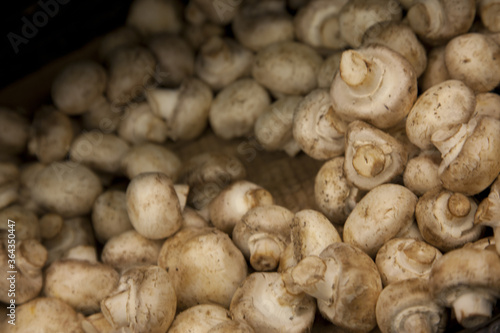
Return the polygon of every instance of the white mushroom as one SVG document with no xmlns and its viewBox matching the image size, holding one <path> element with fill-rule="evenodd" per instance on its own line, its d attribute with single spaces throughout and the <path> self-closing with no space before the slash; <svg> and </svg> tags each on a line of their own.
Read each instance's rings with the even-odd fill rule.
<svg viewBox="0 0 500 333">
<path fill-rule="evenodd" d="M 318 88 L 324 88 L 329 89 L 334 79 L 336 73 L 340 65 L 341 58 L 342 54 L 342 51 L 338 51 L 325 58 L 320 68 L 317 76 L 317 80 Z"/>
<path fill-rule="evenodd" d="M 445 64 L 445 45 L 441 45 L 430 49 L 427 55 L 427 65 L 425 69 L 423 74 L 419 77 L 419 84 L 421 91 L 426 91 L 433 86 L 445 81 L 450 80 L 451 78 Z"/>
<path fill-rule="evenodd" d="M 229 322 L 232 320 L 228 310 L 220 305 L 212 304 L 198 304 L 200 305 L 195 305 L 179 313 L 175 318 L 167 333 L 184 333 L 188 332 L 193 333 L 208 333 L 210 329 L 222 323 Z"/>
<path fill-rule="evenodd" d="M 478 13 L 484 26 L 491 32 L 500 32 L 500 23 L 498 17 L 500 14 L 500 2 L 497 0 L 477 0 L 478 6 Z"/>
<path fill-rule="evenodd" d="M 126 195 L 124 191 L 114 190 L 107 190 L 98 196 L 93 205 L 91 218 L 94 232 L 97 240 L 103 244 L 109 239 L 133 228 L 128 216 L 127 212 Z"/>
<path fill-rule="evenodd" d="M 167 139 L 168 129 L 166 124 L 163 119 L 155 115 L 148 103 L 139 103 L 126 108 L 125 113 L 120 122 L 118 129 L 118 133 L 120 137 L 133 144 L 137 144 L 147 142 L 163 143 Z"/>
<path fill-rule="evenodd" d="M 476 94 L 476 105 L 475 110 L 472 117 L 479 117 L 486 116 L 495 118 L 500 120 L 500 95 L 492 92 L 486 93 L 480 93 Z"/>
<path fill-rule="evenodd" d="M 424 150 L 417 156 L 409 160 L 406 165 L 403 176 L 404 185 L 409 189 L 413 191 L 416 195 L 420 196 L 428 191 L 441 186 L 441 181 L 439 178 L 438 170 L 441 162 L 441 155 L 438 150 L 432 149 L 434 150 Z"/>
<path fill-rule="evenodd" d="M 494 241 L 496 245 L 496 251 L 500 254 L 500 187 L 500 175 L 493 184 L 490 189 L 489 195 L 481 201 L 475 214 L 474 220 L 474 224 L 488 226 L 493 228 L 494 236 Z"/>
<path fill-rule="evenodd" d="M 417 80 L 414 68 L 405 58 L 398 53 L 382 45 L 370 45 L 360 49 L 343 51 L 339 68 L 331 86 L 330 92 L 333 109 L 342 118 L 348 121 L 363 120 L 379 128 L 385 129 L 395 126 L 408 115 L 417 97 Z"/>
</svg>

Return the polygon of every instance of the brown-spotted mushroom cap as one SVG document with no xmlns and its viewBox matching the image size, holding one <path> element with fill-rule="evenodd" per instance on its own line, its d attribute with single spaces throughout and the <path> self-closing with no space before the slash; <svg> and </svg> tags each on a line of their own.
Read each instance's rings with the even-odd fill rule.
<svg viewBox="0 0 500 333">
<path fill-rule="evenodd" d="M 469 242 L 477 240 L 480 236 L 482 232 L 482 227 L 474 225 L 474 214 L 476 213 L 477 205 L 473 199 L 462 194 L 438 188 L 427 192 L 421 197 L 420 197 L 416 206 L 415 214 L 419 229 L 425 241 L 443 251 L 448 251 L 452 249 L 460 247 Z"/>
<path fill-rule="evenodd" d="M 424 150 L 417 156 L 409 160 L 406 165 L 403 175 L 403 181 L 405 186 L 411 190 L 417 195 L 420 196 L 429 191 L 437 187 L 442 187 L 438 171 L 441 160 L 441 155 L 438 150 L 433 149 L 431 150 Z"/>
<path fill-rule="evenodd" d="M 476 103 L 476 99 L 473 91 L 462 82 L 457 80 L 448 80 L 431 87 L 419 96 L 408 115 L 406 123 L 406 132 L 411 142 L 423 150 L 433 148 L 433 144 L 431 140 L 432 135 L 438 130 L 453 125 L 465 123 L 469 120 L 474 111 Z"/>
<path fill-rule="evenodd" d="M 344 242 L 355 246 L 361 249 L 374 259 L 378 250 L 390 239 L 395 238 L 404 233 L 411 227 L 414 220 L 415 207 L 418 199 L 416 195 L 408 189 L 403 186 L 394 184 L 382 184 L 369 191 L 356 205 L 344 224 L 343 238 Z"/>
<path fill-rule="evenodd" d="M 454 37 L 467 32 L 471 27 L 475 17 L 476 11 L 476 0 L 424 0 L 417 2 L 408 9 L 407 16 L 408 23 L 415 33 L 427 44 L 436 45 L 442 44 Z"/>
<path fill-rule="evenodd" d="M 320 55 L 311 47 L 305 44 L 291 41 L 287 41 L 272 44 L 261 50 L 256 55 L 252 70 L 252 75 L 255 80 L 274 93 L 289 95 L 304 95 L 316 88 L 319 69 L 323 61 Z"/>
<path fill-rule="evenodd" d="M 179 313 L 178 313 L 167 332 L 170 333 L 184 333 L 188 332 L 193 333 L 207 333 L 212 328 L 222 323 L 231 321 L 231 316 L 228 309 L 216 304 L 198 304 L 200 305 L 195 305 Z"/>
<path fill-rule="evenodd" d="M 429 290 L 429 285 L 426 279 L 413 278 L 396 282 L 384 288 L 378 297 L 376 308 L 376 314 L 378 326 L 382 333 L 409 333 L 416 332 L 437 333 L 445 331 L 447 321 L 447 315 L 445 307 L 437 303 L 433 298 Z"/>
<path fill-rule="evenodd" d="M 344 172 L 344 157 L 340 156 L 328 161 L 322 166 L 316 175 L 314 189 L 315 201 L 320 211 L 331 221 L 336 224 L 343 225 L 351 212 L 365 193 L 347 181 Z"/>
<path fill-rule="evenodd" d="M 463 81 L 465 84 L 476 92 L 487 92 L 492 90 L 500 84 L 500 46 L 493 39 L 486 35 L 478 33 L 468 33 L 456 37 L 447 43 L 445 51 L 445 63 L 451 78 Z"/>
<path fill-rule="evenodd" d="M 386 183 L 401 175 L 405 167 L 408 157 L 408 152 L 405 146 L 398 140 L 393 137 L 389 134 L 370 125 L 362 121 L 353 121 L 348 126 L 346 132 L 344 171 L 345 176 L 348 182 L 363 190 L 369 190 L 381 184 Z"/>
<path fill-rule="evenodd" d="M 460 248 L 444 254 L 434 265 L 431 271 L 429 283 L 431 294 L 438 304 L 453 308 L 455 316 L 460 324 L 465 327 L 473 327 L 486 321 L 491 317 L 493 307 L 496 301 L 500 296 L 500 257 L 497 253 L 493 251 L 469 248 Z"/>
<path fill-rule="evenodd" d="M 379 273 L 375 264 L 369 256 L 359 249 L 348 244 L 338 242 L 330 244 L 319 256 L 310 256 L 303 259 L 291 270 L 290 285 L 316 298 L 319 311 L 324 317 L 337 326 L 348 331 L 369 332 L 376 326 L 376 319 L 375 308 L 377 299 L 382 289 L 382 284 Z"/>
<path fill-rule="evenodd" d="M 303 98 L 296 108 L 293 123 L 293 137 L 300 148 L 308 155 L 315 159 L 324 160 L 339 156 L 344 153 L 345 145 L 345 133 L 347 124 L 338 115 L 336 111 L 332 106 L 328 90 L 324 89 L 316 89 Z"/>
<path fill-rule="evenodd" d="M 382 45 L 374 44 L 355 50 L 347 50 L 342 53 L 339 69 L 330 88 L 330 92 L 333 109 L 343 118 L 348 121 L 363 120 L 379 128 L 388 128 L 397 124 L 408 115 L 417 97 L 417 78 L 413 66 L 400 54 Z"/>
<path fill-rule="evenodd" d="M 380 273 L 382 280 L 384 286 L 403 280 L 414 278 L 418 278 L 428 280 L 432 266 L 442 255 L 438 249 L 423 241 L 407 238 L 395 238 L 390 240 L 381 247 L 377 253 L 375 261 Z"/>
</svg>

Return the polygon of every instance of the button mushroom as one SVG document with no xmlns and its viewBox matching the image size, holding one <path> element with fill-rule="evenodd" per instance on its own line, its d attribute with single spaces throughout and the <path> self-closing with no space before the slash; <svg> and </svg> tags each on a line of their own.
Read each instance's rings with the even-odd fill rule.
<svg viewBox="0 0 500 333">
<path fill-rule="evenodd" d="M 370 257 L 360 250 L 348 244 L 338 242 L 330 245 L 321 252 L 320 256 L 310 256 L 303 259 L 291 270 L 288 281 L 287 288 L 296 288 L 316 298 L 320 313 L 331 322 L 342 329 L 349 331 L 370 332 L 376 325 L 376 319 L 375 308 L 377 299 L 382 289 L 382 283 L 376 266 Z"/>
<path fill-rule="evenodd" d="M 281 274 L 272 272 L 267 272 L 263 273 L 257 272 L 248 276 L 234 294 L 230 307 L 231 314 L 234 319 L 245 321 L 253 328 L 255 332 L 289 332 L 298 333 L 310 331 L 314 320 L 316 307 L 313 298 L 301 292 L 296 293 L 291 293 L 287 288 Z"/>
<path fill-rule="evenodd" d="M 126 195 L 127 210 L 131 223 L 135 230 L 146 238 L 155 239 L 160 239 L 168 237 L 174 234 L 182 225 L 182 215 L 179 201 L 172 182 L 168 176 L 162 173 L 154 172 L 142 173 L 132 179 L 127 188 Z"/>
<path fill-rule="evenodd" d="M 108 190 L 99 195 L 94 203 L 91 216 L 93 229 L 97 240 L 104 244 L 109 239 L 133 228 L 127 213 L 126 196 L 125 191 L 112 190 Z"/>
<path fill-rule="evenodd" d="M 453 308 L 457 320 L 463 327 L 472 327 L 485 322 L 490 318 L 493 306 L 500 295 L 500 258 L 496 252 L 470 248 L 461 248 L 444 254 L 434 265 L 431 271 L 429 285 L 431 293 L 438 304 Z"/>
<path fill-rule="evenodd" d="M 128 270 L 123 273 L 115 290 L 108 294 L 101 302 L 101 309 L 103 314 L 114 329 L 124 327 L 128 327 L 134 332 L 166 332 L 174 320 L 177 305 L 175 292 L 168 275 L 165 270 L 157 266 L 149 265 L 150 266 L 135 267 Z"/>
<path fill-rule="evenodd" d="M 356 205 L 344 224 L 343 238 L 344 242 L 355 246 L 361 249 L 374 259 L 378 250 L 390 239 L 395 238 L 408 231 L 414 222 L 414 213 L 418 198 L 408 189 L 400 185 L 392 184 L 384 184 L 376 187 L 367 193 Z"/>
<path fill-rule="evenodd" d="M 337 114 L 331 103 L 329 93 L 326 89 L 316 89 L 303 98 L 300 103 L 296 106 L 293 124 L 293 137 L 300 148 L 308 155 L 316 159 L 324 160 L 339 156 L 344 153 L 345 147 L 345 141 L 344 136 L 346 129 L 346 124 Z"/>
<path fill-rule="evenodd" d="M 419 229 L 425 241 L 443 251 L 448 251 L 461 246 L 468 242 L 476 240 L 480 237 L 483 229 L 479 226 L 474 226 L 474 214 L 476 213 L 477 205 L 473 199 L 459 193 L 437 188 L 427 192 L 420 198 L 416 206 L 415 214 Z"/>
<path fill-rule="evenodd" d="M 495 238 L 496 248 L 497 251 L 500 255 L 500 186 L 500 175 L 493 184 L 490 189 L 490 193 L 486 198 L 481 201 L 475 214 L 474 220 L 474 224 L 488 226 L 493 228 Z"/>
<path fill-rule="evenodd" d="M 446 328 L 447 320 L 447 314 L 444 306 L 438 304 L 433 298 L 429 290 L 428 280 L 423 279 L 414 278 L 393 283 L 382 290 L 377 301 L 376 310 L 377 323 L 382 333 L 388 333 L 435 332 L 442 332 Z"/>
<path fill-rule="evenodd" d="M 258 271 L 268 271 L 273 270 L 278 266 L 281 254 L 290 240 L 291 227 L 294 214 L 284 207 L 273 205 L 267 205 L 265 206 L 258 206 L 249 210 L 236 224 L 233 230 L 232 239 L 236 245 L 250 262 L 251 266 Z"/>
<path fill-rule="evenodd" d="M 346 144 L 344 166 L 344 171 L 346 179 L 355 186 L 363 190 L 369 190 L 379 185 L 390 181 L 403 172 L 408 158 L 408 152 L 403 144 L 389 134 L 382 131 L 361 121 L 353 121 L 348 126 L 346 132 Z"/>
<path fill-rule="evenodd" d="M 426 242 L 407 238 L 395 238 L 390 240 L 381 247 L 377 253 L 375 261 L 380 273 L 382 280 L 384 286 L 403 280 L 414 278 L 418 278 L 428 280 L 432 266 L 442 255 L 439 250 Z"/>
<path fill-rule="evenodd" d="M 231 321 L 231 317 L 229 311 L 225 308 L 219 305 L 213 304 L 198 304 L 200 305 L 195 305 L 177 314 L 172 324 L 167 332 L 170 333 L 184 333 L 188 332 L 199 333 L 206 333 L 212 328 L 222 323 L 229 322 Z"/>
<path fill-rule="evenodd" d="M 427 55 L 427 66 L 424 72 L 419 79 L 419 84 L 421 91 L 425 91 L 433 86 L 445 81 L 450 80 L 451 78 L 446 67 L 445 60 L 445 45 L 441 45 L 430 49 Z"/>
<path fill-rule="evenodd" d="M 418 156 L 417 156 L 409 160 L 405 167 L 403 178 L 404 186 L 413 191 L 416 195 L 420 196 L 429 191 L 437 187 L 441 187 L 441 181 L 439 178 L 438 170 L 441 162 L 441 154 L 436 149 L 422 151 Z"/>
<path fill-rule="evenodd" d="M 484 26 L 491 32 L 500 32 L 500 22 L 498 21 L 498 17 L 500 14 L 500 2 L 497 0 L 478 0 L 478 13 Z"/>
<path fill-rule="evenodd" d="M 139 103 L 131 105 L 125 109 L 125 113 L 122 117 L 117 130 L 120 137 L 133 144 L 138 144 L 146 142 L 151 142 L 162 143 L 167 139 L 168 129 L 166 124 L 163 119 L 153 113 L 148 103 Z"/>
<path fill-rule="evenodd" d="M 325 88 L 329 89 L 333 81 L 335 75 L 340 65 L 340 63 L 342 52 L 338 51 L 325 58 L 321 66 L 317 76 L 318 88 Z"/>
<path fill-rule="evenodd" d="M 396 52 L 382 45 L 370 45 L 360 49 L 343 51 L 339 68 L 331 86 L 330 92 L 333 109 L 346 121 L 363 120 L 379 128 L 385 129 L 394 126 L 407 116 L 417 97 L 417 78 L 413 66 L 402 56 Z"/>
</svg>

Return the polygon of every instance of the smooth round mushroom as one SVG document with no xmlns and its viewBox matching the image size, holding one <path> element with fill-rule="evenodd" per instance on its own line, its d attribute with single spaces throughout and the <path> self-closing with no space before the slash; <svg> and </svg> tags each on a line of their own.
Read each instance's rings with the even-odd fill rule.
<svg viewBox="0 0 500 333">
<path fill-rule="evenodd" d="M 40 332 L 61 332 L 84 333 L 81 327 L 81 315 L 76 312 L 72 307 L 65 302 L 57 298 L 49 297 L 38 297 L 20 306 L 15 308 L 13 315 L 15 325 L 10 324 L 7 320 L 0 322 L 0 328 L 2 332 L 9 333 Z"/>
<path fill-rule="evenodd" d="M 228 38 L 222 38 L 218 36 L 212 36 L 201 46 L 196 58 L 195 67 L 196 75 L 210 86 L 213 90 L 218 91 L 241 77 L 248 76 L 253 62 L 253 53 L 233 40 Z"/>
<path fill-rule="evenodd" d="M 146 36 L 162 32 L 175 33 L 179 33 L 182 29 L 183 24 L 181 19 L 182 5 L 176 0 L 165 0 L 161 1 L 155 0 L 134 0 L 130 6 L 126 20 L 126 24 L 135 27 L 142 35 Z"/>
<path fill-rule="evenodd" d="M 281 255 L 287 244 L 291 241 L 290 236 L 292 223 L 294 215 L 291 211 L 283 207 L 275 205 L 268 205 L 264 206 L 258 206 L 251 209 L 237 222 L 233 230 L 232 237 L 233 241 L 250 263 L 253 268 L 258 271 L 269 271 L 273 270 L 278 266 Z"/>
<path fill-rule="evenodd" d="M 183 310 L 197 304 L 212 303 L 228 307 L 235 291 L 247 275 L 247 265 L 243 256 L 226 233 L 213 228 L 185 228 L 166 240 L 161 249 L 158 259 L 158 265 L 166 270 L 171 276 L 178 302 L 178 309 Z"/>
<path fill-rule="evenodd" d="M 10 154 L 17 154 L 22 152 L 26 149 L 26 145 L 28 141 L 29 131 L 29 123 L 27 119 L 17 112 L 5 107 L 0 107 L 0 149 L 3 153 Z"/>
<path fill-rule="evenodd" d="M 345 147 L 344 172 L 346 180 L 361 190 L 370 190 L 379 185 L 389 182 L 402 173 L 406 165 L 408 158 L 408 152 L 403 144 L 389 134 L 378 129 L 362 121 L 353 121 L 347 126 L 345 137 L 346 142 Z"/>
<path fill-rule="evenodd" d="M 55 77 L 52 83 L 51 93 L 53 101 L 58 110 L 68 115 L 78 115 L 87 111 L 94 103 L 103 98 L 103 94 L 106 88 L 107 78 L 105 69 L 99 64 L 93 61 L 86 60 L 72 63 L 64 67 L 62 71 Z"/>
<path fill-rule="evenodd" d="M 248 324 L 244 321 L 240 320 L 232 320 L 228 321 L 225 321 L 219 324 L 214 326 L 206 332 L 209 333 L 253 333 L 255 332 L 253 328 Z"/>
<path fill-rule="evenodd" d="M 428 280 L 432 266 L 443 255 L 438 249 L 423 241 L 407 238 L 394 238 L 384 244 L 377 253 L 375 261 L 381 276 L 384 287 L 398 281 L 416 278 Z"/>
<path fill-rule="evenodd" d="M 129 149 L 129 146 L 127 142 L 114 134 L 104 134 L 98 131 L 93 131 L 89 132 L 85 132 L 75 137 L 71 145 L 69 152 L 71 160 L 77 163 L 81 163 L 95 170 L 111 173 L 117 173 L 121 165 L 121 161 L 123 157 Z"/>
<path fill-rule="evenodd" d="M 315 201 L 320 211 L 333 223 L 343 225 L 355 206 L 361 199 L 365 192 L 361 190 L 346 180 L 344 172 L 344 157 L 340 156 L 328 161 L 320 168 L 315 178 L 314 191 Z"/>
<path fill-rule="evenodd" d="M 128 327 L 134 332 L 165 332 L 173 322 L 176 311 L 176 297 L 174 289 L 168 275 L 163 268 L 153 265 L 130 268 L 121 275 L 119 282 L 115 290 L 108 294 L 101 302 L 101 311 L 113 328 L 116 329 L 123 327 Z"/>
<path fill-rule="evenodd" d="M 478 13 L 484 26 L 491 32 L 500 32 L 500 23 L 498 17 L 500 14 L 500 2 L 497 0 L 479 0 L 478 5 Z"/>
<path fill-rule="evenodd" d="M 209 120 L 211 127 L 216 135 L 226 140 L 243 136 L 250 133 L 253 129 L 258 116 L 265 111 L 270 102 L 270 98 L 267 92 L 258 81 L 249 78 L 245 78 L 236 81 L 227 86 L 218 93 L 212 103 L 209 114 Z"/>
<path fill-rule="evenodd" d="M 437 187 L 442 187 L 438 171 L 441 160 L 441 155 L 438 150 L 432 149 L 434 150 L 424 150 L 417 156 L 408 161 L 405 167 L 403 178 L 404 185 L 411 190 L 417 195 L 420 196 L 429 191 Z"/>
<path fill-rule="evenodd" d="M 118 105 L 125 105 L 135 98 L 141 95 L 146 87 L 152 79 L 155 72 L 156 60 L 151 51 L 141 46 L 123 46 L 112 53 L 109 60 L 108 80 L 106 94 L 111 103 Z M 144 2 L 152 2 L 160 3 L 160 1 L 152 0 L 138 0 Z"/>
<path fill-rule="evenodd" d="M 492 90 L 500 84 L 500 46 L 491 38 L 486 35 L 477 33 L 468 33 L 456 37 L 447 43 L 445 51 L 445 63 L 451 78 L 456 80 L 460 80 L 476 92 L 487 92 Z"/>
<path fill-rule="evenodd" d="M 183 81 L 177 89 L 164 89 L 160 88 L 149 90 L 146 95 L 149 104 L 153 113 L 163 119 L 166 123 L 167 137 L 173 140 L 191 140 L 200 136 L 205 129 L 207 125 L 208 116 L 213 97 L 210 88 L 200 80 L 192 78 L 188 78 Z"/>
<path fill-rule="evenodd" d="M 375 308 L 377 299 L 382 289 L 382 283 L 376 265 L 370 257 L 362 251 L 348 244 L 337 242 L 331 244 L 321 252 L 320 256 L 310 256 L 303 259 L 293 268 L 285 280 L 287 288 L 292 290 L 297 289 L 306 293 L 316 298 L 319 311 L 322 315 L 336 326 L 348 331 L 370 332 L 376 325 L 376 319 Z"/>
<path fill-rule="evenodd" d="M 382 333 L 407 333 L 416 332 L 435 333 L 444 331 L 447 323 L 447 315 L 445 307 L 436 302 L 430 292 L 427 279 L 414 278 L 396 282 L 384 288 L 378 297 L 376 308 L 376 314 L 378 326 Z"/>
<path fill-rule="evenodd" d="M 112 104 L 106 99 L 101 99 L 90 107 L 88 111 L 84 113 L 81 117 L 81 123 L 84 129 L 90 131 L 94 130 L 98 130 L 103 133 L 107 134 L 111 134 L 116 132 L 121 121 L 125 114 L 123 109 L 117 106 Z"/>
<path fill-rule="evenodd" d="M 408 23 L 412 29 L 425 43 L 433 45 L 439 45 L 454 37 L 467 32 L 473 24 L 476 12 L 476 0 L 424 0 L 416 2 L 408 9 L 407 16 Z"/>
<path fill-rule="evenodd" d="M 29 210 L 26 210 L 23 206 L 15 204 L 16 205 L 11 205 L 0 210 L 0 236 L 1 240 L 7 242 L 8 238 L 9 220 L 15 221 L 15 235 L 16 240 L 24 240 L 33 239 L 40 240 L 41 236 L 40 227 L 37 215 Z"/>
<path fill-rule="evenodd" d="M 233 183 L 224 189 L 210 202 L 209 207 L 210 220 L 215 227 L 231 235 L 234 227 L 248 211 L 254 207 L 273 204 L 273 197 L 269 192 L 260 186 L 251 182 L 245 180 L 241 180 Z"/>
<path fill-rule="evenodd" d="M 500 281 L 498 277 L 500 273 L 500 258 L 496 252 L 471 248 L 461 248 L 449 252 L 436 262 L 431 271 L 429 285 L 431 294 L 438 304 L 453 308 L 457 321 L 463 326 L 469 328 L 485 322 L 491 317 L 494 304 L 500 296 Z"/>
<path fill-rule="evenodd" d="M 476 105 L 475 110 L 472 117 L 481 117 L 486 116 L 495 118 L 500 120 L 500 95 L 496 93 L 490 92 L 485 93 L 480 93 L 476 94 Z"/>
<path fill-rule="evenodd" d="M 415 215 L 419 229 L 425 241 L 443 251 L 448 251 L 460 247 L 469 242 L 477 240 L 480 236 L 482 232 L 482 227 L 474 225 L 474 216 L 477 209 L 477 205 L 473 199 L 461 193 L 454 192 L 438 188 L 427 192 L 420 198 L 416 206 Z"/>
<path fill-rule="evenodd" d="M 238 9 L 232 23 L 232 30 L 237 40 L 245 47 L 253 51 L 258 51 L 272 44 L 280 42 L 293 40 L 294 36 L 294 29 L 292 17 L 286 10 L 284 1 L 278 0 L 272 0 L 270 1 L 261 1 L 245 3 Z"/>
<path fill-rule="evenodd" d="M 442 161 L 438 170 L 439 176 L 444 188 L 451 191 L 460 192 L 466 195 L 474 195 L 479 193 L 484 190 L 493 182 L 500 172 L 500 154 L 497 153 L 500 149 L 500 136 L 497 135 L 500 131 L 500 120 L 489 117 L 482 117 L 479 119 L 473 118 L 466 124 L 457 125 L 449 128 L 437 131 L 433 134 L 431 139 L 434 144 L 442 154 Z"/>
<path fill-rule="evenodd" d="M 446 67 L 445 60 L 445 50 L 446 45 L 442 45 L 430 49 L 427 55 L 427 65 L 423 73 L 419 79 L 419 86 L 421 91 L 425 91 L 433 86 L 443 82 L 451 79 L 450 75 Z"/>
<path fill-rule="evenodd" d="M 267 151 L 283 150 L 290 156 L 294 156 L 301 150 L 293 136 L 293 122 L 295 110 L 302 98 L 298 96 L 287 96 L 277 100 L 268 107 L 264 112 L 260 114 L 255 123 L 254 130 L 255 136 L 260 145 Z"/>
<path fill-rule="evenodd" d="M 126 195 L 124 191 L 114 190 L 107 190 L 98 196 L 93 205 L 91 217 L 93 229 L 97 240 L 103 244 L 107 242 L 111 238 L 133 228 L 127 213 Z"/>
<path fill-rule="evenodd" d="M 378 250 L 390 239 L 395 238 L 404 233 L 411 227 L 414 220 L 415 207 L 418 199 L 416 195 L 408 189 L 400 185 L 392 184 L 382 184 L 369 191 L 356 205 L 344 224 L 343 238 L 344 242 L 360 248 L 371 257 L 374 258 Z"/>
<path fill-rule="evenodd" d="M 309 331 L 312 327 L 315 315 L 316 306 L 313 298 L 301 292 L 295 294 L 290 292 L 286 287 L 281 274 L 273 272 L 266 272 L 264 273 L 254 273 L 248 276 L 234 294 L 230 307 L 231 316 L 235 319 L 245 321 L 253 328 L 255 332 L 264 332 L 268 333 L 287 332 L 299 333 Z"/>
<path fill-rule="evenodd" d="M 458 124 L 466 123 L 470 118 L 474 111 L 476 103 L 474 92 L 462 82 L 457 80 L 448 80 L 431 87 L 419 96 L 408 115 L 406 123 L 406 132 L 410 141 L 421 149 L 425 150 L 433 148 L 431 137 L 437 130 Z"/>
<path fill-rule="evenodd" d="M 73 259 L 62 259 L 56 261 L 49 265 L 45 272 L 43 292 L 45 296 L 58 298 L 69 304 L 76 310 L 85 314 L 89 314 L 100 310 L 100 302 L 115 289 L 118 284 L 119 274 L 110 266 L 97 262 Z"/>
<path fill-rule="evenodd" d="M 395 126 L 408 115 L 417 97 L 417 78 L 413 66 L 401 55 L 385 46 L 374 44 L 355 50 L 348 50 L 343 52 L 338 70 L 330 88 L 331 102 L 334 109 L 345 121 L 362 120 L 382 129 L 386 129 Z"/>
<path fill-rule="evenodd" d="M 195 305 L 179 313 L 174 320 L 167 333 L 183 333 L 187 332 L 194 333 L 207 333 L 212 328 L 222 323 L 229 322 L 232 320 L 228 310 L 220 305 L 212 304 L 198 304 L 200 305 Z"/>
<path fill-rule="evenodd" d="M 174 234 L 182 225 L 182 214 L 178 198 L 171 179 L 165 174 L 158 172 L 147 172 L 138 175 L 132 179 L 127 188 L 126 195 L 127 210 L 130 221 L 135 230 L 144 237 L 152 239 L 160 239 L 168 237 Z"/>
<path fill-rule="evenodd" d="M 252 75 L 256 81 L 268 89 L 275 94 L 296 95 L 304 95 L 316 88 L 319 69 L 323 61 L 320 55 L 311 47 L 305 44 L 289 41 L 274 43 L 262 49 L 257 54 L 252 69 Z"/>
<path fill-rule="evenodd" d="M 316 89 L 304 97 L 296 107 L 293 122 L 293 137 L 299 147 L 308 155 L 315 159 L 324 160 L 336 157 L 342 155 L 345 149 L 345 133 L 347 125 L 339 116 L 332 105 L 329 92 L 325 89 Z"/>
<path fill-rule="evenodd" d="M 132 105 L 125 110 L 125 113 L 122 117 L 118 129 L 118 133 L 120 137 L 132 144 L 138 144 L 148 142 L 162 143 L 166 141 L 168 133 L 168 129 L 164 120 L 154 114 L 149 104 L 144 102 L 138 104 Z"/>
<path fill-rule="evenodd" d="M 28 144 L 28 148 L 29 152 L 37 157 L 40 162 L 47 164 L 64 159 L 69 151 L 74 137 L 74 132 L 70 118 L 66 115 L 58 111 L 51 107 L 43 107 L 35 112 L 30 132 L 30 140 Z"/>
<path fill-rule="evenodd" d="M 402 10 L 400 4 L 395 0 L 386 1 L 376 0 L 354 0 L 346 3 L 342 8 L 339 14 L 339 18 L 340 32 L 343 39 L 353 48 L 361 47 L 363 35 L 368 28 L 377 23 L 387 21 L 400 21 L 402 17 Z"/>
<path fill-rule="evenodd" d="M 62 230 L 64 224 L 64 220 L 59 214 L 51 213 L 47 213 L 39 218 L 40 234 L 43 240 L 47 240 L 45 239 L 50 239 L 58 235 Z"/>
<path fill-rule="evenodd" d="M 426 50 L 413 31 L 409 26 L 403 23 L 394 21 L 385 21 L 373 25 L 364 32 L 362 45 L 377 44 L 383 45 L 401 54 L 413 67 L 417 77 L 421 76 L 427 66 L 427 59 Z"/>
<path fill-rule="evenodd" d="M 95 200 L 102 191 L 102 186 L 100 181 L 96 174 L 86 167 L 82 165 L 67 161 L 65 162 L 55 162 L 48 165 L 38 173 L 32 190 L 32 196 L 35 201 L 50 212 L 57 213 L 66 218 L 80 216 L 90 213 Z"/>
<path fill-rule="evenodd" d="M 299 9 L 294 18 L 294 26 L 297 39 L 320 50 L 330 51 L 333 50 L 339 50 L 344 48 L 348 45 L 343 39 L 340 32 L 339 17 L 340 10 L 349 1 L 345 0 L 326 1 L 322 0 L 315 0 L 309 2 Z"/>
<path fill-rule="evenodd" d="M 158 65 L 155 76 L 164 86 L 174 88 L 180 85 L 184 80 L 193 76 L 195 59 L 194 52 L 192 48 L 185 39 L 179 36 L 167 33 L 160 33 L 152 36 L 148 42 L 148 46 L 155 56 L 158 62 Z"/>
<path fill-rule="evenodd" d="M 161 245 L 160 241 L 149 239 L 141 235 L 136 230 L 128 230 L 107 240 L 102 251 L 101 258 L 103 263 L 111 266 L 120 272 L 122 272 L 131 267 L 143 265 L 151 265 L 156 264 L 159 256 Z"/>
</svg>

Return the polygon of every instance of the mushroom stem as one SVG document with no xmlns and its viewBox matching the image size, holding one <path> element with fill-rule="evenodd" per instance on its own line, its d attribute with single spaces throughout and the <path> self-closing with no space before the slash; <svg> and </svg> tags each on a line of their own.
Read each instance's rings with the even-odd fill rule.
<svg viewBox="0 0 500 333">
<path fill-rule="evenodd" d="M 371 59 L 369 59 L 362 54 L 354 50 L 348 50 L 342 53 L 339 69 L 340 75 L 343 81 L 352 88 L 355 88 L 356 92 L 361 95 L 368 95 L 373 93 L 378 87 L 382 79 L 381 68 Z"/>
<path fill-rule="evenodd" d="M 467 216 L 470 212 L 471 208 L 471 204 L 469 199 L 464 195 L 460 193 L 454 193 L 449 197 L 448 202 L 448 208 L 450 212 L 453 216 L 459 217 L 463 217 Z"/>
<path fill-rule="evenodd" d="M 324 260 L 316 256 L 308 256 L 301 261 L 293 268 L 291 273 L 293 281 L 302 291 L 318 299 L 321 299 L 331 305 L 334 301 L 333 287 L 337 276 L 339 274 L 337 265 L 334 264 L 333 260 L 324 261 Z"/>
<path fill-rule="evenodd" d="M 453 304 L 453 308 L 458 322 L 463 326 L 467 328 L 474 327 L 487 321 L 491 316 L 493 306 L 495 299 L 490 296 L 475 292 L 471 292 L 460 295 Z"/>
<path fill-rule="evenodd" d="M 112 319 L 111 323 L 114 328 L 123 327 L 127 327 L 129 322 L 127 315 L 128 311 L 127 311 L 130 292 L 128 289 L 111 296 L 104 299 L 101 305 L 101 310 L 105 316 L 108 320 Z"/>
<path fill-rule="evenodd" d="M 398 260 L 404 268 L 410 268 L 420 274 L 430 271 L 431 266 L 433 262 L 436 258 L 436 252 L 433 247 L 427 246 L 423 247 L 419 242 L 412 242 L 410 246 L 408 246 L 401 251 L 398 251 Z"/>
<path fill-rule="evenodd" d="M 429 319 L 428 314 L 422 313 L 417 313 L 412 314 L 405 319 L 402 332 L 426 333 L 430 333 L 435 331 L 433 325 Z"/>
<path fill-rule="evenodd" d="M 282 246 L 281 242 L 271 235 L 266 233 L 258 233 L 251 236 L 248 242 L 250 253 L 250 262 L 253 268 L 259 271 L 268 271 L 272 270 L 278 266 L 281 254 L 284 249 L 284 246 Z"/>
<path fill-rule="evenodd" d="M 357 148 L 354 154 L 352 162 L 354 169 L 361 175 L 365 177 L 373 177 L 379 174 L 383 171 L 385 164 L 385 155 L 383 151 L 378 147 L 371 144 L 366 144 Z"/>
</svg>

